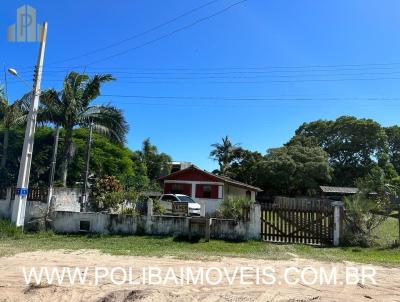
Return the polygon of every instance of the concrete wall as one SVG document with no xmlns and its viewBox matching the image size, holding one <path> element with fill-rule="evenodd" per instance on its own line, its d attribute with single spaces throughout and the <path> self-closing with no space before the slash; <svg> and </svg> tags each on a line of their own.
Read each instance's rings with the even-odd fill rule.
<svg viewBox="0 0 400 302">
<path fill-rule="evenodd" d="M 155 235 L 178 236 L 189 236 L 189 229 L 190 217 L 162 216 L 152 216 L 154 215 L 142 216 L 112 215 L 108 214 L 96 213 L 56 212 L 52 224 L 53 229 L 59 233 L 77 233 L 81 231 L 80 227 L 81 221 L 90 222 L 90 228 L 88 232 L 106 234 Z M 238 221 L 226 219 L 212 219 L 210 229 L 211 238 L 222 239 L 236 240 L 257 239 L 261 238 L 260 205 L 255 204 L 251 206 L 250 217 L 250 221 Z M 205 232 L 205 225 L 192 225 L 191 236 L 204 236 Z"/>
<path fill-rule="evenodd" d="M 54 188 L 52 202 L 52 211 L 62 211 L 79 212 L 80 210 L 79 195 L 80 197 L 80 189 L 62 188 Z M 26 211 L 25 221 L 28 222 L 33 219 L 38 218 L 44 216 L 47 210 L 47 203 L 40 202 L 36 201 L 29 201 L 28 199 Z M 7 196 L 5 200 L 0 200 L 0 218 L 10 218 L 12 209 L 14 196 L 11 196 L 11 189 L 7 189 Z"/>
<path fill-rule="evenodd" d="M 81 231 L 80 227 L 81 221 L 85 221 L 90 222 L 90 228 L 89 232 L 93 233 L 108 234 L 144 235 L 158 235 L 181 236 L 189 236 L 189 217 L 163 216 L 138 216 L 116 215 L 97 213 L 56 212 L 52 224 L 53 229 L 58 233 L 78 233 Z M 193 229 L 195 235 L 200 235 L 203 231 L 201 228 Z"/>
<path fill-rule="evenodd" d="M 79 200 L 81 193 L 81 189 L 77 188 L 54 188 L 53 192 L 53 196 L 56 198 L 52 201 L 54 209 L 54 210 L 59 211 L 64 211 L 79 212 L 80 210 L 80 204 Z"/>
</svg>

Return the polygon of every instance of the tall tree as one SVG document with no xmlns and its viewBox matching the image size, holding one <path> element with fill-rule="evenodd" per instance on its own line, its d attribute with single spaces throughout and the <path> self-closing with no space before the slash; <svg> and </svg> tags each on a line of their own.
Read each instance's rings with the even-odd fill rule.
<svg viewBox="0 0 400 302">
<path fill-rule="evenodd" d="M 235 153 L 234 160 L 231 164 L 231 166 L 229 169 L 229 176 L 236 180 L 252 185 L 257 186 L 262 186 L 263 172 L 263 164 L 265 160 L 264 156 L 258 152 L 254 152 L 240 148 L 238 148 Z"/>
<path fill-rule="evenodd" d="M 328 162 L 328 154 L 319 147 L 306 147 L 298 144 L 269 150 L 261 167 L 264 175 L 264 184 L 262 187 L 270 191 L 275 194 L 296 195 L 314 195 L 318 192 L 319 186 L 330 183 L 332 170 Z"/>
<path fill-rule="evenodd" d="M 400 127 L 398 126 L 394 126 L 386 128 L 385 127 L 385 131 L 388 138 L 388 148 L 389 152 L 388 153 L 390 162 L 392 163 L 398 174 L 399 172 L 400 174 Z"/>
<path fill-rule="evenodd" d="M 135 152 L 133 158 L 134 162 L 137 167 L 145 167 L 145 170 L 150 181 L 154 182 L 158 180 L 161 176 L 169 173 L 171 169 L 171 164 L 172 160 L 170 156 L 164 153 L 159 153 L 157 147 L 151 143 L 150 139 L 148 138 L 143 141 L 142 150 Z"/>
<path fill-rule="evenodd" d="M 121 111 L 121 110 L 109 105 L 91 105 L 92 101 L 96 99 L 100 94 L 101 84 L 114 80 L 110 74 L 100 75 L 96 75 L 92 77 L 74 72 L 70 72 L 64 79 L 63 88 L 59 93 L 53 89 L 45 91 L 41 98 L 43 114 L 43 119 L 48 121 L 65 130 L 63 152 L 61 170 L 62 185 L 66 186 L 67 182 L 68 168 L 74 152 L 72 136 L 74 127 L 87 127 L 93 122 L 93 130 L 97 132 L 108 136 L 115 142 L 119 144 L 123 144 L 125 140 L 125 136 L 128 130 L 128 126 Z"/>
<path fill-rule="evenodd" d="M 210 156 L 215 160 L 219 162 L 218 163 L 220 167 L 219 173 L 222 175 L 227 175 L 229 169 L 231 165 L 231 163 L 235 157 L 235 153 L 239 148 L 239 144 L 233 144 L 229 138 L 230 137 L 226 136 L 222 138 L 222 143 L 215 143 L 210 146 L 214 149 L 210 152 Z"/>
<path fill-rule="evenodd" d="M 333 121 L 320 120 L 309 123 L 305 123 L 296 130 L 296 136 L 286 145 L 291 145 L 303 142 L 310 146 L 315 142 L 319 146 L 323 148 L 329 155 L 329 163 L 334 169 L 334 174 L 333 183 L 337 185 L 354 185 L 356 179 L 363 177 L 376 165 L 383 167 L 387 166 L 387 154 L 388 150 L 387 141 L 387 137 L 383 128 L 376 122 L 370 119 L 360 119 L 350 116 L 342 116 Z"/>
</svg>

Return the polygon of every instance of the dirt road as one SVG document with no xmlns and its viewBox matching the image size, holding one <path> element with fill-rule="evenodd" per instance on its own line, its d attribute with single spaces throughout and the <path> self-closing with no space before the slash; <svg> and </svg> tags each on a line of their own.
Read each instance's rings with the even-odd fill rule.
<svg viewBox="0 0 400 302">
<path fill-rule="evenodd" d="M 0 258 L 0 301 L 86 301 L 225 301 L 388 301 L 400 301 L 400 267 L 393 268 L 377 266 L 363 266 L 350 263 L 327 263 L 295 258 L 288 261 L 279 261 L 237 258 L 219 258 L 203 261 L 180 260 L 171 258 L 113 256 L 101 254 L 95 251 L 78 251 L 74 252 L 55 251 L 26 253 Z M 38 273 L 46 267 L 50 277 L 55 267 L 60 272 L 77 272 L 76 276 L 85 277 L 84 282 L 71 285 L 67 277 L 60 284 L 54 280 L 43 279 L 39 282 L 27 279 L 33 266 Z M 331 278 L 332 271 L 336 272 L 335 276 L 336 286 Z M 366 280 L 361 280 L 362 273 L 366 275 Z M 345 280 L 350 271 L 352 278 Z M 320 285 L 321 280 L 330 282 Z M 326 274 L 321 279 L 321 272 Z"/>
</svg>

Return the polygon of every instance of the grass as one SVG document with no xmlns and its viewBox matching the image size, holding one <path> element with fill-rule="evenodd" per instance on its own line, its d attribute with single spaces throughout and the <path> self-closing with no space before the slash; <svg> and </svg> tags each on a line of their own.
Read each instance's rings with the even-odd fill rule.
<svg viewBox="0 0 400 302">
<path fill-rule="evenodd" d="M 278 260 L 290 259 L 294 253 L 302 258 L 307 258 L 331 262 L 349 261 L 353 262 L 379 264 L 400 266 L 400 248 L 360 248 L 342 247 L 338 248 L 328 247 L 318 247 L 290 244 L 271 244 L 258 241 L 230 242 L 219 240 L 212 240 L 206 243 L 202 240 L 190 242 L 179 238 L 166 237 L 102 235 L 58 235 L 51 232 L 28 233 L 24 234 L 4 221 L 0 221 L 0 257 L 8 256 L 23 252 L 36 251 L 41 250 L 45 251 L 61 249 L 66 250 L 95 249 L 107 254 L 118 255 L 151 256 L 170 256 L 183 259 L 211 259 L 217 257 L 239 257 Z"/>
<path fill-rule="evenodd" d="M 398 219 L 396 218 L 390 217 L 386 220 L 379 226 L 373 231 L 373 234 L 376 239 L 376 243 L 381 247 L 387 247 L 392 245 L 399 238 L 398 223 Z"/>
</svg>

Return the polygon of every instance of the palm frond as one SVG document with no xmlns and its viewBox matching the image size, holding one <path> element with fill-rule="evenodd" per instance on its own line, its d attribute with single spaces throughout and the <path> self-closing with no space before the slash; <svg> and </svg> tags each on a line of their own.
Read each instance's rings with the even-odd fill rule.
<svg viewBox="0 0 400 302">
<path fill-rule="evenodd" d="M 89 107 L 78 116 L 77 121 L 80 126 L 87 127 L 92 123 L 96 126 L 95 129 L 101 129 L 104 135 L 106 132 L 108 136 L 114 141 L 121 144 L 125 143 L 125 136 L 129 129 L 128 125 L 123 115 L 122 111 L 112 106 L 106 105 L 99 105 L 95 106 Z M 109 129 L 105 132 L 105 128 Z"/>
<path fill-rule="evenodd" d="M 112 76 L 111 74 L 105 74 L 103 75 L 96 75 L 89 79 L 88 80 L 83 90 L 82 97 L 82 106 L 88 106 L 90 102 L 96 98 L 100 95 L 100 90 L 101 84 L 107 82 L 115 80 Z"/>
</svg>

